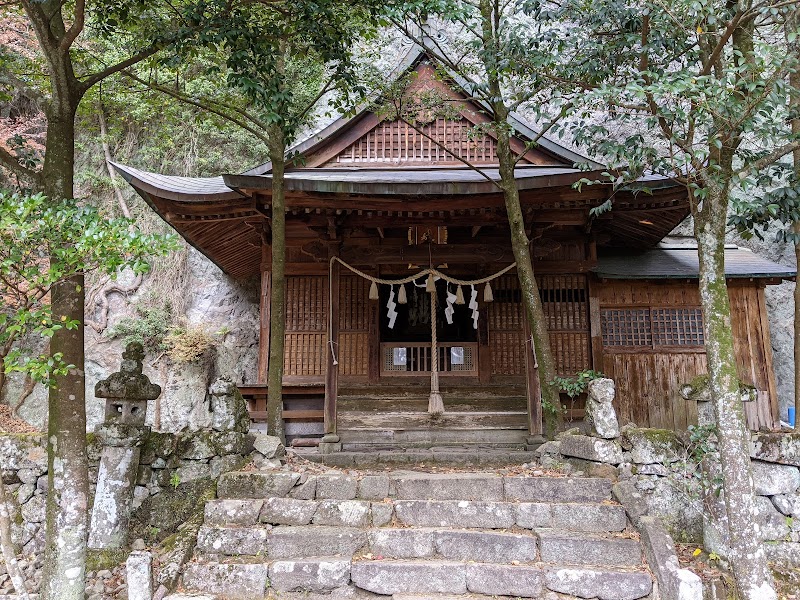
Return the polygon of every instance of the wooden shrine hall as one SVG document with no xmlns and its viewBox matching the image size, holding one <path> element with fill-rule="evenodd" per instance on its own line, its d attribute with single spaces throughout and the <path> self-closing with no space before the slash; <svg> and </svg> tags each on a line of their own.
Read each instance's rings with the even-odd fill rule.
<svg viewBox="0 0 800 600">
<path fill-rule="evenodd" d="M 538 377 L 513 259 L 503 197 L 494 182 L 499 181 L 494 139 L 481 106 L 453 81 L 439 81 L 427 55 L 419 48 L 410 52 L 398 71 L 415 71 L 411 86 L 447 95 L 459 109 L 457 117 L 435 118 L 417 125 L 381 117 L 369 107 L 339 119 L 291 150 L 304 158 L 286 170 L 286 321 L 284 367 L 284 413 L 289 438 L 337 432 L 345 444 L 425 444 L 474 443 L 521 444 L 528 435 L 541 432 L 541 401 L 532 382 Z M 515 117 L 513 149 L 522 155 L 515 173 L 557 370 L 564 377 L 592 368 L 617 381 L 616 407 L 621 423 L 683 430 L 697 419 L 697 406 L 679 395 L 680 386 L 706 371 L 702 317 L 697 287 L 698 261 L 695 247 L 661 242 L 690 213 L 685 189 L 670 179 L 652 176 L 614 194 L 613 209 L 595 218 L 589 211 L 607 200 L 611 190 L 601 185 L 574 187 L 581 178 L 599 178 L 603 167 L 545 138 L 526 151 L 537 130 Z M 260 277 L 262 290 L 258 380 L 241 387 L 256 417 L 265 409 L 269 335 L 271 166 L 268 162 L 241 174 L 207 178 L 170 177 L 116 164 L 117 170 L 180 235 L 234 279 Z M 757 400 L 745 404 L 751 429 L 773 429 L 778 417 L 764 287 L 795 276 L 795 271 L 760 258 L 746 250 L 729 247 L 725 255 L 740 378 L 757 389 Z M 427 412 L 434 369 L 445 412 L 439 416 Z M 582 418 L 581 401 L 566 403 L 573 418 Z"/>
</svg>

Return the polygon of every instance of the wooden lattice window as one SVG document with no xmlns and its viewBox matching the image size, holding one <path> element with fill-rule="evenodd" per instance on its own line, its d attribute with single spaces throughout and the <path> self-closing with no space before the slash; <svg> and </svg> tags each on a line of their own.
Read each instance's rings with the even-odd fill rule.
<svg viewBox="0 0 800 600">
<path fill-rule="evenodd" d="M 653 341 L 655 345 L 670 346 L 702 346 L 704 342 L 702 310 L 698 308 L 679 308 L 675 309 L 659 308 L 652 308 L 651 312 L 653 331 Z"/>
<path fill-rule="evenodd" d="M 607 347 L 622 346 L 652 346 L 652 333 L 650 309 L 606 309 L 601 311 L 601 321 L 603 345 Z"/>
<path fill-rule="evenodd" d="M 699 347 L 704 344 L 702 311 L 698 308 L 652 307 L 648 308 L 604 309 L 601 312 L 601 323 L 603 346 L 609 348 Z"/>
</svg>

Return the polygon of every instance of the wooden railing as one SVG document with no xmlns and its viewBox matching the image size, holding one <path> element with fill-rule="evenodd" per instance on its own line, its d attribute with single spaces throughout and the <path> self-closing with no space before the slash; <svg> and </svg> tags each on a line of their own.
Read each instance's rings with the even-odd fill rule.
<svg viewBox="0 0 800 600">
<path fill-rule="evenodd" d="M 410 376 L 430 374 L 432 362 L 431 344 L 424 342 L 381 343 L 381 376 Z M 438 343 L 438 369 L 440 374 L 444 376 L 450 375 L 477 376 L 478 372 L 478 366 L 477 355 L 478 347 L 477 343 L 450 342 Z"/>
</svg>

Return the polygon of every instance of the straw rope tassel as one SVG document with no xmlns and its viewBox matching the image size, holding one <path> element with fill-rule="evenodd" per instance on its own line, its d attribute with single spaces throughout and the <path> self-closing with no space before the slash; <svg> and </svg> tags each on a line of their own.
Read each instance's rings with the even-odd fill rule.
<svg viewBox="0 0 800 600">
<path fill-rule="evenodd" d="M 428 412 L 432 415 L 441 415 L 444 411 L 443 399 L 440 392 L 439 387 L 438 356 L 437 323 L 436 313 L 437 309 L 437 294 L 435 290 L 431 292 L 431 327 L 432 339 L 431 348 L 432 352 L 431 369 L 431 389 L 429 399 Z"/>
</svg>

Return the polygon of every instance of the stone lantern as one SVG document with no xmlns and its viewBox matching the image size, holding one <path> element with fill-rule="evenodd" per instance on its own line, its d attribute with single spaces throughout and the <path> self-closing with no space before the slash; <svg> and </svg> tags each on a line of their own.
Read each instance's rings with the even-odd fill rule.
<svg viewBox="0 0 800 600">
<path fill-rule="evenodd" d="M 91 517 L 88 547 L 98 549 L 123 547 L 127 534 L 136 477 L 138 471 L 141 446 L 150 430 L 144 425 L 148 401 L 156 399 L 161 394 L 161 386 L 152 383 L 143 372 L 144 349 L 140 343 L 133 342 L 128 344 L 123 354 L 120 371 L 97 383 L 95 389 L 96 397 L 106 399 L 104 422 L 97 434 L 103 443 L 97 485 Z"/>
<path fill-rule="evenodd" d="M 143 374 L 143 362 L 145 354 L 141 344 L 137 342 L 130 342 L 122 354 L 123 358 L 120 371 L 111 375 L 107 379 L 99 381 L 95 387 L 95 397 L 106 399 L 105 410 L 105 424 L 115 423 L 140 427 L 144 427 L 147 407 L 147 401 L 157 399 L 161 392 L 161 387 L 150 382 L 149 378 Z"/>
</svg>

